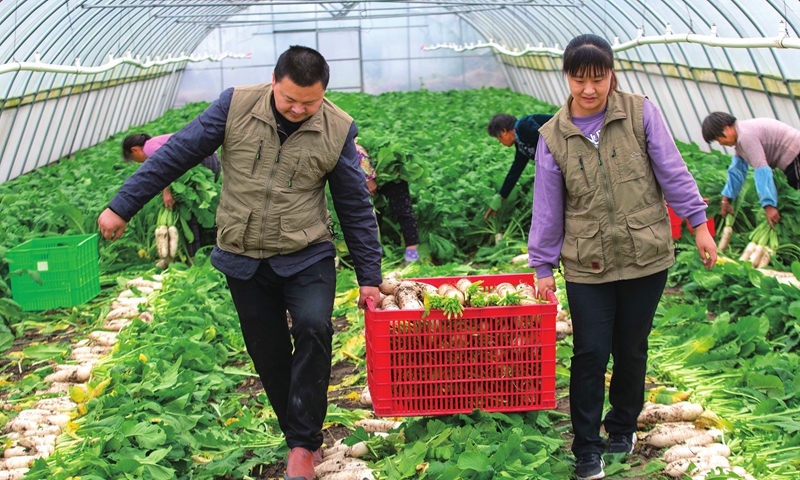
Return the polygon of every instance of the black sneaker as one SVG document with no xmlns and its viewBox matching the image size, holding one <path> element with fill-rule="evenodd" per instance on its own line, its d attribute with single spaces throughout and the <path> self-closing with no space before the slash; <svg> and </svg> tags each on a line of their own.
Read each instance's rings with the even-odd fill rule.
<svg viewBox="0 0 800 480">
<path fill-rule="evenodd" d="M 607 451 L 609 454 L 618 453 L 632 454 L 636 443 L 637 438 L 635 433 L 630 434 L 609 434 L 608 441 L 608 449 Z"/>
<path fill-rule="evenodd" d="M 586 453 L 578 456 L 575 465 L 575 472 L 579 480 L 594 480 L 604 478 L 605 474 L 603 468 L 605 465 L 600 455 L 593 453 Z"/>
</svg>

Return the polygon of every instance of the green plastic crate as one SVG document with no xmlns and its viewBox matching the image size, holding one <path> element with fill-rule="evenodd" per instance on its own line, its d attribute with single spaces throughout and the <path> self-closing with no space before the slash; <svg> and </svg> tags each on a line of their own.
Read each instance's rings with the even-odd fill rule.
<svg viewBox="0 0 800 480">
<path fill-rule="evenodd" d="M 37 271 L 41 277 L 42 285 L 37 283 L 27 275 L 11 275 L 12 298 L 26 311 L 45 310 L 61 307 L 69 307 L 85 303 L 100 293 L 98 245 L 98 234 L 81 235 L 61 236 L 33 239 L 9 250 L 6 255 L 10 263 L 11 271 L 22 269 Z"/>
</svg>

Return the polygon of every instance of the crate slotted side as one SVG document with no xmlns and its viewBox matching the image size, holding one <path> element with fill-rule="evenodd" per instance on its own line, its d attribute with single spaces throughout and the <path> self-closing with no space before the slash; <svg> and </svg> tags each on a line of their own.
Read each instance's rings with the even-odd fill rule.
<svg viewBox="0 0 800 480">
<path fill-rule="evenodd" d="M 6 256 L 10 262 L 10 270 L 22 269 L 35 271 L 39 274 L 42 284 L 37 283 L 27 275 L 11 275 L 12 298 L 22 307 L 23 311 L 42 310 L 61 307 L 69 307 L 87 302 L 100 293 L 98 254 L 98 234 L 90 234 L 46 237 L 32 239 L 7 251 Z"/>
<path fill-rule="evenodd" d="M 448 319 L 439 311 L 432 311 L 422 320 L 423 310 L 381 311 L 368 309 L 366 315 L 368 380 L 375 413 L 381 416 L 408 416 L 468 413 L 476 409 L 492 412 L 524 411 L 555 408 L 555 327 L 556 303 L 523 306 L 466 308 L 462 317 Z M 473 282 L 481 280 L 487 289 L 504 282 L 533 284 L 533 276 L 519 274 L 465 277 L 448 277 L 414 279 L 436 286 L 446 283 L 455 284 L 460 278 L 466 278 Z"/>
</svg>

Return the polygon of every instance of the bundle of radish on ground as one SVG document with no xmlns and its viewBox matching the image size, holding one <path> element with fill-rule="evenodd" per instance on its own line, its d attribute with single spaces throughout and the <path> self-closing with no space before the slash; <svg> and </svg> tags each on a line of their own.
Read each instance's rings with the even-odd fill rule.
<svg viewBox="0 0 800 480">
<path fill-rule="evenodd" d="M 776 253 L 781 248 L 778 243 L 778 236 L 776 230 L 779 226 L 771 227 L 768 221 L 764 220 L 754 229 L 750 236 L 750 241 L 739 260 L 742 261 L 750 261 L 754 268 L 763 268 L 769 265 L 771 259 Z"/>
<path fill-rule="evenodd" d="M 160 259 L 155 266 L 162 268 L 166 268 L 170 263 L 174 262 L 179 253 L 179 249 L 181 245 L 181 239 L 180 234 L 176 226 L 178 220 L 178 215 L 170 209 L 162 208 L 158 216 L 157 227 L 155 231 L 156 247 L 157 253 Z"/>
<path fill-rule="evenodd" d="M 530 285 L 522 282 L 515 286 L 510 283 L 501 283 L 493 289 L 482 287 L 482 281 L 472 282 L 467 279 L 459 279 L 455 285 L 445 283 L 438 287 L 422 282 L 390 278 L 386 278 L 379 287 L 382 295 L 382 302 L 376 307 L 380 310 L 392 310 L 425 309 L 424 317 L 433 309 L 441 309 L 449 318 L 461 316 L 465 307 L 484 307 L 539 304 L 548 302 L 536 299 L 535 289 Z"/>
</svg>

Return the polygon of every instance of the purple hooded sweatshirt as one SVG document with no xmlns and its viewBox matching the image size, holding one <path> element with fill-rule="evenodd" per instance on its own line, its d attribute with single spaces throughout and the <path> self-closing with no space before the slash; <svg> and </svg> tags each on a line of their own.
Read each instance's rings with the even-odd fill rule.
<svg viewBox="0 0 800 480">
<path fill-rule="evenodd" d="M 537 146 L 532 223 L 528 242 L 529 266 L 536 269 L 537 278 L 550 277 L 558 266 L 560 254 L 564 238 L 564 205 L 566 192 L 563 174 L 544 140 L 541 136 Z M 707 221 L 705 211 L 707 207 L 693 178 L 679 152 L 660 112 L 649 99 L 645 99 L 643 109 L 643 120 L 648 154 L 656 179 L 660 185 L 667 201 L 679 217 L 688 219 L 693 228 Z M 606 109 L 589 116 L 572 118 L 573 122 L 593 144 L 598 145 Z"/>
</svg>

